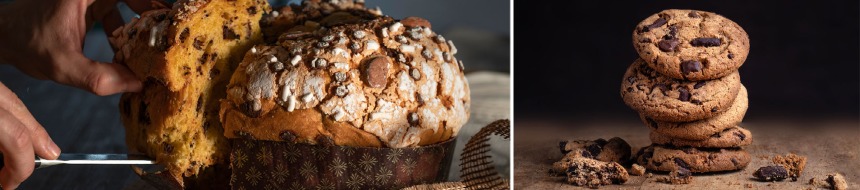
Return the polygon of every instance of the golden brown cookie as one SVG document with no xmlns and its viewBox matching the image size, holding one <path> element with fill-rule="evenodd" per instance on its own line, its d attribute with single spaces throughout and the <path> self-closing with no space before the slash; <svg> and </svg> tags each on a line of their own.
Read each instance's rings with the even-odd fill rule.
<svg viewBox="0 0 860 190">
<path fill-rule="evenodd" d="M 650 133 L 650 140 L 654 143 L 663 145 L 667 145 L 679 147 L 687 146 L 703 148 L 734 148 L 749 145 L 753 142 L 752 134 L 746 129 L 739 127 L 733 127 L 717 133 L 710 136 L 710 138 L 703 140 L 691 140 L 679 139 L 667 136 L 653 130 Z"/>
<path fill-rule="evenodd" d="M 744 150 L 736 148 L 726 149 L 717 149 L 695 148 L 690 147 L 678 148 L 668 147 L 657 145 L 652 145 L 647 147 L 643 147 L 637 154 L 637 163 L 644 166 L 649 170 L 664 171 L 673 171 L 677 167 L 685 168 L 694 173 L 725 171 L 737 170 L 742 169 L 748 165 L 751 160 L 750 155 Z"/>
<path fill-rule="evenodd" d="M 637 25 L 633 33 L 633 44 L 642 59 L 646 61 L 648 65 L 667 77 L 695 81 L 712 80 L 731 75 L 743 64 L 747 57 L 750 47 L 747 33 L 736 23 L 720 15 L 704 11 L 671 9 L 662 11 L 647 18 Z"/>
<path fill-rule="evenodd" d="M 624 76 L 621 87 L 621 96 L 626 104 L 643 115 L 658 121 L 677 122 L 688 122 L 713 117 L 728 110 L 737 95 L 741 86 L 739 74 L 736 72 L 722 78 L 706 81 L 687 81 L 670 78 L 660 74 L 647 66 L 642 59 L 636 59 L 629 67 Z"/>
<path fill-rule="evenodd" d="M 687 122 L 667 122 L 654 120 L 649 118 L 643 114 L 640 114 L 640 118 L 652 131 L 667 137 L 688 140 L 707 140 L 713 135 L 725 130 L 736 126 L 740 124 L 744 117 L 748 107 L 748 94 L 745 87 L 741 84 L 741 89 L 728 110 L 713 117 L 695 121 Z"/>
</svg>

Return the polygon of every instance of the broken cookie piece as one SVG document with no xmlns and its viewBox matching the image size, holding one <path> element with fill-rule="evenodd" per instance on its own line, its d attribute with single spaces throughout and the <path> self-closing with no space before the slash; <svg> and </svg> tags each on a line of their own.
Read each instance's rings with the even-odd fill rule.
<svg viewBox="0 0 860 190">
<path fill-rule="evenodd" d="M 824 188 L 836 190 L 844 190 L 848 188 L 847 182 L 844 177 L 844 176 L 838 173 L 833 173 L 835 174 L 828 174 L 827 177 L 822 180 L 821 178 L 811 178 L 808 183 L 809 184 L 814 186 L 818 188 Z"/>
<path fill-rule="evenodd" d="M 646 168 L 640 165 L 634 163 L 630 168 L 628 171 L 630 175 L 639 176 L 641 176 L 645 174 L 646 170 Z"/>
<path fill-rule="evenodd" d="M 782 156 L 778 155 L 773 158 L 772 161 L 775 164 L 781 165 L 788 171 L 788 175 L 793 181 L 797 181 L 797 179 L 800 175 L 805 167 L 806 161 L 806 157 L 797 155 L 792 153 Z"/>
<path fill-rule="evenodd" d="M 593 159 L 594 157 L 587 151 L 583 149 L 576 149 L 572 151 L 567 153 L 562 159 L 554 163 L 553 164 L 551 170 L 550 168 L 550 173 L 556 175 L 564 175 L 568 168 L 570 162 L 577 158 L 584 158 Z"/>
<path fill-rule="evenodd" d="M 631 153 L 631 148 L 627 142 L 620 138 L 614 137 L 607 141 L 607 140 L 601 138 L 594 140 L 578 140 L 562 141 L 559 143 L 559 147 L 562 154 L 566 154 L 575 150 L 586 150 L 593 158 L 601 161 L 610 162 L 626 163 L 629 161 Z"/>
<path fill-rule="evenodd" d="M 789 177 L 788 171 L 781 165 L 777 165 L 775 166 L 768 166 L 762 167 L 755 171 L 752 175 L 761 181 L 781 181 Z"/>
<path fill-rule="evenodd" d="M 688 184 L 692 182 L 693 176 L 692 178 L 692 173 L 689 169 L 682 167 L 677 167 L 676 170 L 670 172 L 669 175 L 667 182 L 673 184 Z"/>
<path fill-rule="evenodd" d="M 579 186 L 583 186 L 591 188 L 596 188 L 602 185 L 617 184 L 622 184 L 626 182 L 629 177 L 626 170 L 619 164 L 615 162 L 605 162 L 588 158 L 576 157 L 565 162 L 566 170 L 565 169 L 566 180 L 568 183 Z"/>
</svg>

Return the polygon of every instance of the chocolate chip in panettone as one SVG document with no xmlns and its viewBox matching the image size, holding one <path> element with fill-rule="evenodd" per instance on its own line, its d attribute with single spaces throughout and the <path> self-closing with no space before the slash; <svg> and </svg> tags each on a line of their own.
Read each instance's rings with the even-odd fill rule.
<svg viewBox="0 0 860 190">
<path fill-rule="evenodd" d="M 174 148 L 173 145 L 170 144 L 166 142 L 164 142 L 163 145 L 163 150 L 164 152 L 169 154 L 173 152 Z"/>
<path fill-rule="evenodd" d="M 232 29 L 225 25 L 226 26 L 222 26 L 222 38 L 226 40 L 234 40 L 239 38 L 239 37 L 233 29 Z"/>
<path fill-rule="evenodd" d="M 427 20 L 419 17 L 407 17 L 399 21 L 405 26 L 410 27 L 422 27 L 430 29 L 432 27 L 431 23 Z"/>
<path fill-rule="evenodd" d="M 349 46 L 349 47 L 352 51 L 356 51 L 360 50 L 361 46 L 361 43 L 359 42 L 351 42 Z"/>
<path fill-rule="evenodd" d="M 294 142 L 296 138 L 296 135 L 292 132 L 288 130 L 284 130 L 286 131 L 282 131 L 279 135 L 279 138 L 284 141 L 287 142 Z"/>
<path fill-rule="evenodd" d="M 320 41 L 322 42 L 317 42 L 316 45 L 316 47 L 320 48 L 324 48 L 329 46 L 329 43 L 328 42 Z"/>
<path fill-rule="evenodd" d="M 257 13 L 257 8 L 256 6 L 252 6 L 248 8 L 247 7 L 247 12 L 252 15 L 258 14 Z"/>
<path fill-rule="evenodd" d="M 199 96 L 197 101 L 196 108 L 197 112 L 202 112 L 203 104 L 203 99 L 202 95 L 200 96 Z"/>
<path fill-rule="evenodd" d="M 194 40 L 193 47 L 198 50 L 203 50 L 203 46 L 204 40 L 200 37 L 196 37 Z"/>
<path fill-rule="evenodd" d="M 314 60 L 312 62 L 312 67 L 315 68 L 323 68 L 327 66 L 328 62 L 328 61 L 323 58 L 314 58 Z"/>
<path fill-rule="evenodd" d="M 373 58 L 367 62 L 363 70 L 362 75 L 367 85 L 373 88 L 383 88 L 387 85 L 388 79 L 388 73 L 390 62 L 387 57 L 379 56 Z"/>
<path fill-rule="evenodd" d="M 270 67 L 273 72 L 279 72 L 283 70 L 285 68 L 283 63 L 281 62 L 275 62 L 270 64 Z"/>
<path fill-rule="evenodd" d="M 184 43 L 184 42 L 188 37 L 190 34 L 189 28 L 185 28 L 180 34 L 179 37 L 180 43 Z"/>
<path fill-rule="evenodd" d="M 342 72 L 336 72 L 333 74 L 333 78 L 338 82 L 344 82 L 346 81 L 348 77 L 346 73 Z"/>
</svg>

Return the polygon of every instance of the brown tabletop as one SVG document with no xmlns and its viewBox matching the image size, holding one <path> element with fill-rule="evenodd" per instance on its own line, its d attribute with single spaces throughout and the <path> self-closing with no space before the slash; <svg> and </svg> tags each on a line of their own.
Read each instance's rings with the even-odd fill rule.
<svg viewBox="0 0 860 190">
<path fill-rule="evenodd" d="M 752 155 L 752 162 L 743 170 L 716 174 L 695 174 L 692 184 L 672 185 L 655 181 L 659 178 L 668 176 L 664 174 L 655 174 L 650 178 L 639 176 L 632 176 L 625 184 L 604 186 L 600 189 L 779 189 L 817 189 L 807 183 L 812 177 L 821 178 L 830 173 L 838 172 L 844 175 L 849 184 L 849 189 L 860 189 L 857 183 L 860 179 L 860 122 L 856 117 L 835 118 L 803 120 L 770 118 L 766 119 L 746 120 L 742 125 L 753 133 L 753 144 L 744 148 Z M 518 117 L 515 121 L 514 184 L 515 189 L 584 189 L 564 183 L 563 178 L 552 177 L 547 173 L 551 164 L 562 156 L 557 147 L 558 141 L 566 139 L 588 139 L 620 137 L 626 140 L 633 148 L 634 153 L 641 147 L 649 145 L 648 130 L 643 124 L 627 118 L 619 120 L 610 118 L 600 119 L 571 119 L 563 121 L 555 119 Z M 775 155 L 783 155 L 789 152 L 808 157 L 806 168 L 796 183 L 789 180 L 778 182 L 757 182 L 752 177 L 752 173 L 761 166 L 772 165 L 770 159 Z"/>
</svg>

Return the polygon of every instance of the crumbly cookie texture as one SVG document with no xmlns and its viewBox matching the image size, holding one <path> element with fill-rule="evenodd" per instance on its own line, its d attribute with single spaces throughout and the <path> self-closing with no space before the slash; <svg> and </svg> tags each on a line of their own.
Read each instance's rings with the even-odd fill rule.
<svg viewBox="0 0 860 190">
<path fill-rule="evenodd" d="M 742 84 L 737 96 L 731 105 L 728 110 L 713 117 L 695 121 L 687 122 L 669 122 L 659 121 L 649 118 L 643 114 L 640 114 L 640 118 L 652 131 L 667 137 L 686 140 L 699 141 L 711 139 L 713 135 L 720 133 L 725 130 L 739 125 L 743 119 L 748 107 L 748 95 L 745 87 Z"/>
<path fill-rule="evenodd" d="M 681 167 L 676 167 L 675 170 L 669 172 L 669 177 L 658 178 L 657 181 L 660 181 L 665 183 L 674 184 L 687 184 L 692 183 L 693 178 L 692 173 L 689 169 Z"/>
<path fill-rule="evenodd" d="M 640 176 L 645 175 L 646 171 L 647 171 L 646 168 L 638 164 L 634 164 L 636 163 L 632 164 L 629 170 L 628 171 L 629 174 L 635 176 Z"/>
<path fill-rule="evenodd" d="M 141 93 L 125 93 L 120 100 L 121 118 L 126 129 L 127 143 L 131 152 L 141 152 L 153 158 L 160 164 L 165 165 L 178 182 L 183 182 L 182 177 L 193 177 L 211 165 L 227 162 L 226 155 L 229 148 L 218 120 L 218 100 L 226 96 L 226 84 L 241 55 L 254 44 L 263 41 L 258 22 L 268 7 L 267 2 L 262 0 L 225 0 L 195 1 L 187 0 L 174 3 L 173 9 L 161 9 L 149 11 L 113 32 L 110 42 L 116 49 L 115 62 L 128 66 L 134 74 L 145 83 Z"/>
<path fill-rule="evenodd" d="M 574 185 L 595 188 L 603 185 L 618 184 L 623 184 L 628 180 L 629 176 L 626 170 L 619 164 L 615 162 L 605 162 L 583 157 L 572 157 L 572 158 L 561 160 L 559 164 L 564 170 L 567 182 Z"/>
<path fill-rule="evenodd" d="M 751 159 L 748 153 L 741 149 L 710 149 L 686 147 L 682 148 L 671 148 L 658 145 L 652 145 L 647 147 L 643 147 L 637 154 L 637 163 L 644 166 L 649 170 L 664 171 L 672 171 L 677 169 L 674 167 L 681 167 L 689 170 L 694 173 L 699 173 L 737 170 L 742 169 L 748 165 Z"/>
<path fill-rule="evenodd" d="M 672 78 L 695 81 L 706 80 L 711 80 L 727 76 L 735 72 L 746 60 L 749 50 L 749 39 L 746 32 L 736 23 L 720 15 L 711 12 L 692 10 L 683 10 L 672 9 L 662 11 L 651 16 L 639 23 L 633 33 L 633 44 L 642 59 L 646 61 L 648 65 L 664 75 Z"/>
<path fill-rule="evenodd" d="M 618 137 L 614 137 L 607 141 L 601 138 L 594 140 L 574 140 L 562 141 L 559 143 L 559 147 L 562 154 L 567 154 L 575 150 L 585 150 L 581 153 L 586 157 L 596 159 L 601 161 L 610 162 L 626 163 L 629 161 L 631 153 L 631 148 L 627 142 Z"/>
<path fill-rule="evenodd" d="M 738 93 L 741 85 L 739 76 L 737 72 L 718 79 L 706 81 L 685 81 L 666 77 L 648 67 L 642 59 L 636 59 L 629 67 L 624 76 L 621 87 L 621 96 L 627 105 L 644 115 L 655 120 L 671 122 L 688 122 L 713 117 L 728 110 Z"/>
<path fill-rule="evenodd" d="M 688 140 L 672 138 L 652 130 L 650 133 L 650 139 L 653 143 L 678 147 L 682 147 L 687 146 L 703 148 L 735 148 L 750 145 L 753 141 L 751 132 L 746 129 L 739 127 L 733 127 L 712 135 L 709 139 L 703 140 Z"/>
<path fill-rule="evenodd" d="M 788 170 L 789 177 L 794 181 L 796 181 L 802 173 L 805 167 L 806 161 L 806 157 L 797 155 L 792 153 L 790 153 L 784 156 L 779 155 L 775 156 L 772 160 L 773 163 L 783 166 L 784 168 Z"/>
<path fill-rule="evenodd" d="M 305 20 L 303 25 L 290 28 L 278 38 L 277 45 L 257 46 L 249 51 L 236 71 L 228 88 L 228 95 L 221 105 L 221 120 L 225 126 L 225 135 L 229 138 L 250 138 L 264 140 L 299 142 L 313 144 L 331 142 L 336 145 L 378 147 L 412 147 L 433 144 L 452 138 L 466 122 L 469 116 L 469 88 L 463 73 L 463 64 L 453 56 L 458 52 L 452 42 L 435 33 L 427 26 L 398 21 L 389 17 L 348 11 L 322 12 L 323 17 L 314 17 L 320 20 Z"/>
</svg>

